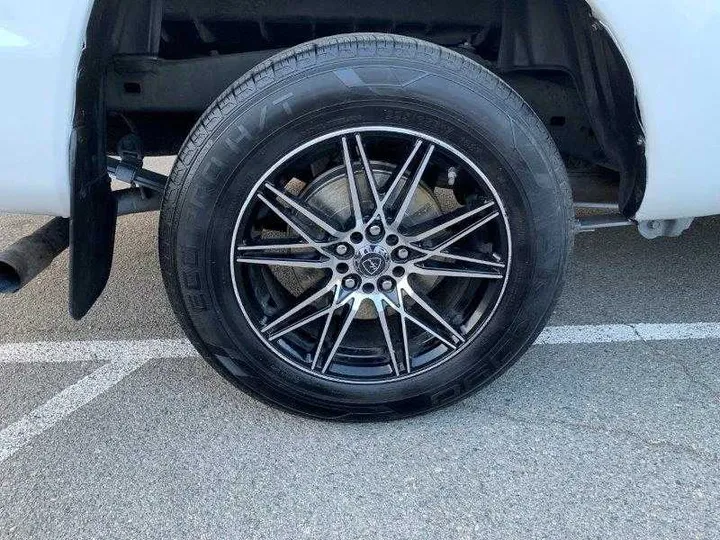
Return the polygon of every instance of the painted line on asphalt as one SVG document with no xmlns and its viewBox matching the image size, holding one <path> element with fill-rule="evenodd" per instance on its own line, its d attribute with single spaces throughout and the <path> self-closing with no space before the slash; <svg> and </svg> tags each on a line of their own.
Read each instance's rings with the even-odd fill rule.
<svg viewBox="0 0 720 540">
<path fill-rule="evenodd" d="M 118 358 L 141 357 L 150 359 L 181 358 L 198 355 L 186 339 L 174 339 L 172 340 L 127 340 L 11 343 L 0 344 L 0 364 L 35 363 L 108 362 Z M 536 341 L 535 345 L 574 344 L 583 344 L 666 340 L 673 341 L 708 339 L 720 339 L 720 323 L 689 323 L 655 324 L 638 323 L 632 324 L 553 326 L 545 328 Z"/>
<path fill-rule="evenodd" d="M 0 345 L 0 363 L 58 362 L 108 362 L 53 397 L 0 432 L 0 463 L 4 462 L 37 437 L 94 399 L 110 389 L 150 360 L 194 357 L 197 353 L 187 340 L 148 340 L 144 341 L 102 341 L 12 344 Z"/>
<path fill-rule="evenodd" d="M 74 412 L 117 384 L 128 375 L 149 361 L 149 358 L 138 357 L 133 359 L 125 359 L 105 364 L 87 376 L 65 389 L 37 408 L 0 432 L 0 463 L 8 459 L 34 439 Z"/>
<path fill-rule="evenodd" d="M 171 340 L 136 340 L 15 343 L 0 344 L 0 364 L 24 363 L 105 362 L 102 366 L 56 395 L 0 432 L 0 463 L 4 462 L 37 437 L 91 401 L 116 385 L 129 375 L 151 360 L 197 357 L 197 353 L 186 339 Z M 536 340 L 536 345 L 613 343 L 666 340 L 671 341 L 720 339 L 720 323 L 654 324 L 634 324 L 569 326 L 547 327 Z"/>
<path fill-rule="evenodd" d="M 174 340 L 127 340 L 103 341 L 36 342 L 0 344 L 0 364 L 9 363 L 60 363 L 83 362 L 109 362 L 121 358 L 139 357 L 148 359 L 184 357 L 198 355 L 187 340 L 182 339 Z"/>
<path fill-rule="evenodd" d="M 711 339 L 720 339 L 720 323 L 690 323 L 668 324 L 653 324 L 639 323 L 636 324 L 596 325 L 574 326 L 557 326 L 545 328 L 535 343 L 539 345 L 566 344 L 582 344 L 651 341 L 677 341 Z"/>
</svg>

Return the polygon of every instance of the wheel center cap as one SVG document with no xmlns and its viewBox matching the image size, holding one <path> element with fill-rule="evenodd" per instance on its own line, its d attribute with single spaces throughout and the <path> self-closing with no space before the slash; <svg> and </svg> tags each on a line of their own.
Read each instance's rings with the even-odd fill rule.
<svg viewBox="0 0 720 540">
<path fill-rule="evenodd" d="M 388 268 L 390 258 L 388 252 L 383 247 L 377 246 L 367 246 L 358 252 L 354 259 L 354 265 L 357 272 L 364 277 L 377 277 L 384 273 Z"/>
</svg>

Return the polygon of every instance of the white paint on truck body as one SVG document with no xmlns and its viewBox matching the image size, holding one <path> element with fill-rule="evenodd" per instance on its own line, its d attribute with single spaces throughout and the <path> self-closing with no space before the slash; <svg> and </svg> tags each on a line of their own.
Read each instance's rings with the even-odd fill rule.
<svg viewBox="0 0 720 540">
<path fill-rule="evenodd" d="M 720 48 L 720 2 L 713 0 L 589 0 L 594 14 L 608 29 L 625 58 L 633 77 L 646 136 L 647 184 L 643 202 L 635 217 L 640 220 L 693 217 L 720 213 L 720 168 L 716 165 L 720 154 L 720 81 L 718 52 Z"/>
<path fill-rule="evenodd" d="M 36 0 L 25 2 L 14 0 L 0 0 L 0 205 L 0 211 L 70 216 L 70 145 L 77 72 L 92 4 L 91 0 Z"/>
</svg>

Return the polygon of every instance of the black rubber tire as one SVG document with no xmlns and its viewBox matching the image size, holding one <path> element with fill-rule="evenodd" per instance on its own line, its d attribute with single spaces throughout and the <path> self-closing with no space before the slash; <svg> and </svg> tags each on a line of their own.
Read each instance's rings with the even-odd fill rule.
<svg viewBox="0 0 720 540">
<path fill-rule="evenodd" d="M 419 414 L 456 402 L 496 378 L 518 359 L 540 333 L 561 291 L 573 241 L 573 210 L 565 167 L 547 130 L 527 104 L 497 76 L 466 57 L 424 41 L 385 34 L 351 34 L 318 40 L 289 49 L 242 76 L 208 108 L 185 142 L 172 171 L 163 200 L 160 224 L 160 259 L 167 292 L 184 331 L 206 360 L 239 388 L 271 404 L 293 412 L 321 418 L 351 421 L 388 420 Z M 275 357 L 257 337 L 243 317 L 232 290 L 228 257 L 235 219 L 255 180 L 287 151 L 312 138 L 334 130 L 377 122 L 417 130 L 449 142 L 477 163 L 494 184 L 506 208 L 513 240 L 513 265 L 502 302 L 487 326 L 460 354 L 425 375 L 379 385 L 349 385 L 312 376 Z"/>
</svg>

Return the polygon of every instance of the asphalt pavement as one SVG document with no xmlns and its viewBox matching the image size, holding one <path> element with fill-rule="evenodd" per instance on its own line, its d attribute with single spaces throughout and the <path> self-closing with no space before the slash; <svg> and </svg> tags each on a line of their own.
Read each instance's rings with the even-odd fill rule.
<svg viewBox="0 0 720 540">
<path fill-rule="evenodd" d="M 342 425 L 299 418 L 262 405 L 232 388 L 189 349 L 165 297 L 156 254 L 157 213 L 120 218 L 114 268 L 105 294 L 84 321 L 75 322 L 67 314 L 67 255 L 16 296 L 0 297 L 0 538 L 337 538 L 418 539 L 441 538 L 720 538 L 720 332 L 696 323 L 720 323 L 720 291 L 718 284 L 720 218 L 701 218 L 682 238 L 645 241 L 632 227 L 578 235 L 571 276 L 550 324 L 554 327 L 582 326 L 566 344 L 536 344 L 518 364 L 492 386 L 456 406 L 418 418 L 386 424 Z M 44 218 L 0 216 L 0 248 L 42 223 Z M 664 323 L 655 339 L 627 338 L 616 329 Z M 583 339 L 592 329 L 612 336 L 601 340 Z M 686 328 L 708 328 L 706 337 L 688 336 Z"/>
</svg>

